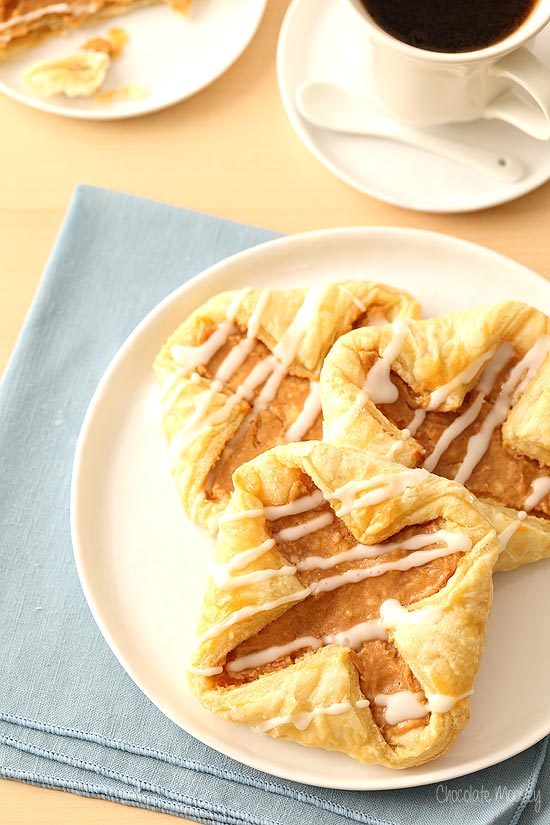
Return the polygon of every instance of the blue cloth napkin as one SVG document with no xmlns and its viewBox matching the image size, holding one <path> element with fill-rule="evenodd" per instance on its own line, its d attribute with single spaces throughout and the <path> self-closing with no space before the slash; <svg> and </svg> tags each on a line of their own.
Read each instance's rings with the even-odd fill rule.
<svg viewBox="0 0 550 825">
<path fill-rule="evenodd" d="M 77 191 L 0 388 L 0 776 L 176 814 L 207 823 L 263 825 L 343 825 L 351 822 L 377 825 L 490 823 L 511 825 L 550 821 L 550 757 L 545 760 L 548 739 L 499 765 L 456 780 L 416 789 L 380 792 L 347 792 L 305 786 L 273 777 L 241 765 L 203 745 L 165 718 L 126 675 L 97 629 L 82 594 L 73 560 L 69 527 L 69 491 L 74 448 L 84 414 L 97 383 L 115 352 L 142 317 L 175 287 L 227 255 L 274 237 L 270 232 L 87 186 Z"/>
</svg>

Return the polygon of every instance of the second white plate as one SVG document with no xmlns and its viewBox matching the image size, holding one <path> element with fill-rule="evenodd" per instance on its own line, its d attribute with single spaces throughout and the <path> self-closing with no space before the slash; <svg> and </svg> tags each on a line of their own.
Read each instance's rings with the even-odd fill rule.
<svg viewBox="0 0 550 825">
<path fill-rule="evenodd" d="M 0 66 L 0 91 L 31 107 L 74 118 L 107 120 L 132 117 L 160 110 L 181 101 L 194 94 L 215 80 L 232 65 L 250 42 L 262 18 L 267 0 L 197 0 L 186 16 L 178 13 L 165 4 L 143 8 L 102 23 L 76 29 L 64 37 L 54 37 Z M 26 68 L 42 60 L 58 59 L 73 53 L 90 38 L 103 36 L 111 26 L 122 27 L 131 37 L 119 58 L 113 62 L 101 92 L 131 86 L 145 87 L 147 94 L 140 100 L 117 100 L 99 103 L 92 98 L 69 98 L 62 95 L 51 98 L 40 97 L 29 89 L 22 76 Z"/>
<path fill-rule="evenodd" d="M 194 639 L 213 543 L 183 517 L 180 503 L 166 465 L 164 442 L 144 414 L 153 381 L 151 362 L 170 333 L 192 310 L 219 291 L 247 286 L 287 288 L 335 280 L 358 279 L 380 280 L 415 293 L 428 316 L 506 298 L 527 300 L 542 309 L 550 308 L 550 285 L 534 273 L 494 252 L 442 235 L 403 229 L 361 228 L 318 232 L 284 238 L 252 249 L 219 263 L 169 296 L 140 325 L 123 346 L 103 378 L 92 401 L 81 432 L 75 460 L 72 496 L 72 531 L 75 555 L 83 589 L 99 627 L 124 668 L 158 708 L 186 731 L 230 757 L 274 775 L 319 786 L 365 790 L 406 787 L 442 781 L 494 764 L 527 748 L 549 732 L 548 705 L 550 658 L 544 655 L 544 641 L 550 622 L 550 560 L 495 576 L 495 597 L 485 652 L 471 707 L 472 719 L 450 750 L 436 761 L 403 772 L 359 764 L 346 756 L 257 735 L 246 726 L 224 722 L 203 708 L 187 688 L 184 669 L 187 653 Z"/>
<path fill-rule="evenodd" d="M 375 97 L 375 92 L 364 87 L 366 43 L 360 27 L 354 26 L 353 15 L 342 0 L 292 0 L 281 29 L 277 57 L 278 82 L 283 103 L 291 123 L 303 143 L 326 168 L 346 183 L 362 192 L 392 204 L 415 210 L 441 213 L 471 211 L 496 205 L 520 197 L 550 179 L 550 153 L 547 142 L 533 139 L 507 124 L 495 121 L 485 121 L 441 127 L 439 131 L 443 137 L 510 154 L 520 160 L 525 169 L 525 177 L 516 183 L 504 183 L 460 164 L 408 145 L 383 139 L 339 134 L 310 125 L 300 115 L 294 102 L 297 88 L 306 80 L 321 79 L 338 83 L 368 97 Z M 550 52 L 550 26 L 537 37 L 534 50 L 540 58 L 548 63 Z"/>
</svg>

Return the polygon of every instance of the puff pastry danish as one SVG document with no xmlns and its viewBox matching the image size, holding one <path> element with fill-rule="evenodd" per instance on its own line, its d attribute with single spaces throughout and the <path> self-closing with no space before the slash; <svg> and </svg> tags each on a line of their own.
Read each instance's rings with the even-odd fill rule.
<svg viewBox="0 0 550 825">
<path fill-rule="evenodd" d="M 338 341 L 325 362 L 320 386 L 328 441 L 368 449 L 411 467 L 422 467 L 463 484 L 478 498 L 480 509 L 500 533 L 502 551 L 496 569 L 506 570 L 550 555 L 550 319 L 541 312 L 520 302 L 507 302 L 427 320 L 401 321 L 385 327 L 356 330 Z"/>
<path fill-rule="evenodd" d="M 262 290 L 246 289 L 217 295 L 195 311 L 172 335 L 158 356 L 154 366 L 159 385 L 163 433 L 168 443 L 171 469 L 186 513 L 194 521 L 212 533 L 216 532 L 218 518 L 226 506 L 232 487 L 232 473 L 236 467 L 276 444 L 321 437 L 320 403 L 318 389 L 319 374 L 324 358 L 338 336 L 357 326 L 369 323 L 383 323 L 405 317 L 419 317 L 420 311 L 418 303 L 403 292 L 370 282 L 355 281 L 340 284 L 289 290 Z"/>
<path fill-rule="evenodd" d="M 492 571 L 499 547 L 495 531 L 474 506 L 465 487 L 419 469 L 409 469 L 358 450 L 340 448 L 321 442 L 304 442 L 276 447 L 237 469 L 234 475 L 234 494 L 220 524 L 214 565 L 204 602 L 203 615 L 189 665 L 189 685 L 206 707 L 228 720 L 244 722 L 269 735 L 345 753 L 364 763 L 406 768 L 433 759 L 447 749 L 468 720 L 468 706 L 482 652 L 492 596 Z"/>
</svg>

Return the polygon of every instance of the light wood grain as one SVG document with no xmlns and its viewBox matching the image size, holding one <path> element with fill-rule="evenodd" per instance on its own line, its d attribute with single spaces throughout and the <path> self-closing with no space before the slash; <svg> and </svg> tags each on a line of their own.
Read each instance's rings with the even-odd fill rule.
<svg viewBox="0 0 550 825">
<path fill-rule="evenodd" d="M 184 825 L 191 821 L 181 818 L 175 818 L 171 815 L 97 799 L 84 797 L 60 791 L 41 788 L 13 781 L 0 780 L 0 822 L 5 825 L 173 825 L 180 822 Z"/>
<path fill-rule="evenodd" d="M 4 97 L 0 98 L 0 273 L 0 374 L 6 365 L 75 186 L 80 183 L 95 184 L 289 233 L 343 225 L 387 225 L 423 228 L 455 235 L 490 247 L 550 277 L 549 231 L 550 213 L 550 189 L 549 184 L 519 200 L 494 209 L 458 216 L 417 213 L 389 206 L 355 192 L 326 171 L 302 145 L 287 120 L 277 90 L 275 63 L 277 34 L 289 0 L 270 0 L 266 15 L 253 42 L 235 65 L 216 83 L 193 98 L 166 111 L 134 120 L 102 123 L 68 120 L 31 110 Z M 74 825 L 159 823 L 165 815 L 7 781 L 0 781 L 0 822 L 4 825 Z"/>
</svg>

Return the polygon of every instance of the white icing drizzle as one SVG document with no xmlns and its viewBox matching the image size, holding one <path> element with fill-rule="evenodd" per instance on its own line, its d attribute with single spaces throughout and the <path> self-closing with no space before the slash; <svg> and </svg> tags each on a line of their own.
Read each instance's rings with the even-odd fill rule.
<svg viewBox="0 0 550 825">
<path fill-rule="evenodd" d="M 389 460 L 393 460 L 397 452 L 402 445 L 404 441 L 408 438 L 408 431 L 404 430 L 400 439 L 395 441 L 395 442 L 387 452 L 386 457 Z M 406 431 L 407 435 L 403 435 Z"/>
<path fill-rule="evenodd" d="M 403 348 L 404 341 L 409 329 L 407 322 L 403 320 L 397 320 L 392 323 L 393 335 L 385 349 L 383 355 L 376 361 L 367 374 L 363 387 L 363 391 L 375 404 L 384 403 L 392 403 L 398 399 L 398 390 L 390 378 L 391 367 Z"/>
<path fill-rule="evenodd" d="M 453 441 L 477 419 L 481 410 L 485 396 L 483 393 L 479 392 L 473 402 L 466 411 L 456 418 L 441 434 L 433 449 L 432 453 L 427 457 L 422 466 L 428 471 L 433 472 L 442 456 L 450 446 Z"/>
<path fill-rule="evenodd" d="M 407 437 L 415 435 L 420 427 L 424 421 L 426 417 L 427 411 L 423 409 L 417 409 L 414 414 L 413 418 L 408 424 L 406 429 L 401 432 L 407 433 Z"/>
<path fill-rule="evenodd" d="M 198 366 L 207 364 L 215 354 L 227 341 L 230 336 L 237 333 L 238 329 L 235 325 L 228 321 L 224 321 L 219 324 L 211 335 L 201 345 L 195 346 L 184 346 L 176 345 L 170 348 L 171 354 L 175 361 L 182 366 L 187 373 L 192 372 Z"/>
<path fill-rule="evenodd" d="M 263 383 L 262 389 L 254 401 L 252 408 L 228 444 L 233 445 L 241 438 L 252 419 L 260 412 L 266 409 L 275 396 L 295 356 L 300 343 L 314 316 L 324 292 L 324 287 L 317 286 L 310 289 L 291 323 L 273 350 L 273 354 L 258 362 L 245 379 L 217 413 L 215 423 L 224 420 L 239 401 L 243 399 L 250 401 L 256 389 Z M 227 381 L 231 376 L 231 369 L 236 369 L 244 359 L 242 355 L 251 345 L 252 337 L 247 338 L 239 352 L 235 357 L 230 353 L 218 371 L 218 376 Z M 250 335 L 258 331 L 261 315 L 269 296 L 269 290 L 261 295 L 250 320 Z M 194 362 L 199 355 L 186 352 L 178 354 Z M 211 425 L 213 420 L 203 421 L 203 429 Z M 218 329 L 227 326 L 228 322 L 223 322 Z M 181 348 L 195 350 L 200 348 Z M 204 351 L 200 357 L 204 357 Z"/>
<path fill-rule="evenodd" d="M 262 363 L 266 363 L 265 383 L 254 403 L 251 411 L 239 429 L 243 430 L 256 415 L 267 408 L 270 402 L 274 399 L 291 363 L 295 359 L 298 348 L 305 333 L 309 327 L 318 310 L 319 304 L 325 291 L 325 287 L 315 286 L 308 291 L 302 304 L 291 323 L 280 340 L 273 349 L 273 355 L 266 358 Z"/>
<path fill-rule="evenodd" d="M 247 330 L 247 337 L 251 340 L 257 339 L 259 331 L 262 316 L 271 294 L 271 289 L 264 289 L 261 293 L 249 320 Z"/>
<path fill-rule="evenodd" d="M 533 480 L 531 483 L 532 493 L 525 499 L 524 506 L 524 510 L 528 512 L 537 506 L 550 492 L 550 476 L 543 476 Z"/>
<path fill-rule="evenodd" d="M 263 507 L 237 512 L 226 512 L 218 519 L 218 524 L 231 523 L 229 522 L 239 521 L 242 519 L 252 519 L 260 517 L 264 515 L 264 508 Z"/>
<path fill-rule="evenodd" d="M 232 347 L 228 354 L 220 365 L 215 375 L 215 379 L 219 380 L 223 383 L 226 384 L 237 370 L 244 362 L 251 353 L 255 342 L 247 337 L 239 341 L 236 346 Z"/>
<path fill-rule="evenodd" d="M 523 510 L 518 511 L 517 519 L 513 520 L 508 526 L 497 535 L 500 544 L 499 551 L 499 555 L 504 550 L 512 537 L 519 528 L 527 516 L 527 512 Z"/>
<path fill-rule="evenodd" d="M 326 291 L 325 287 L 318 285 L 309 289 L 301 306 L 290 325 L 281 339 L 276 345 L 273 350 L 274 356 L 287 368 L 295 358 L 298 348 L 305 333 L 311 326 L 318 313 L 320 304 Z"/>
<path fill-rule="evenodd" d="M 312 595 L 322 592 L 328 592 L 350 583 L 358 583 L 368 578 L 379 577 L 387 572 L 395 570 L 404 571 L 421 566 L 435 559 L 447 556 L 459 551 L 468 551 L 471 547 L 471 543 L 467 534 L 452 534 L 463 537 L 463 542 L 456 541 L 450 546 L 414 552 L 398 560 L 391 562 L 382 562 L 366 568 L 359 568 L 351 569 L 341 574 L 328 577 L 312 583 L 307 588 Z"/>
<path fill-rule="evenodd" d="M 380 618 L 368 620 L 352 626 L 346 630 L 332 634 L 326 634 L 321 637 L 305 636 L 297 638 L 284 645 L 272 646 L 240 657 L 227 664 L 228 672 L 238 672 L 272 663 L 278 659 L 305 648 L 316 650 L 321 647 L 333 644 L 349 648 L 356 651 L 360 650 L 363 643 L 374 640 L 387 641 L 386 627 L 398 624 L 425 624 L 436 623 L 441 619 L 443 612 L 440 608 L 429 607 L 410 612 L 395 599 L 389 599 L 382 603 L 380 610 Z"/>
<path fill-rule="evenodd" d="M 318 569 L 328 569 L 343 563 L 374 558 L 381 555 L 386 555 L 399 549 L 406 550 L 418 550 L 435 543 L 444 542 L 451 546 L 454 542 L 458 549 L 462 550 L 463 540 L 455 537 L 466 535 L 453 533 L 444 529 L 442 529 L 429 533 L 418 533 L 404 540 L 371 545 L 357 544 L 347 550 L 327 557 L 319 556 L 309 556 L 298 563 L 297 567 L 299 571 Z"/>
<path fill-rule="evenodd" d="M 317 593 L 331 591 L 343 585 L 382 575 L 390 570 L 407 570 L 452 553 L 470 549 L 471 542 L 467 534 L 440 530 L 432 533 L 418 534 L 403 541 L 369 546 L 359 544 L 331 557 L 309 556 L 296 565 L 285 565 L 278 569 L 268 569 L 232 577 L 233 570 L 242 568 L 273 546 L 273 539 L 247 551 L 243 551 L 226 565 L 216 565 L 212 571 L 218 585 L 225 589 L 256 583 L 278 576 L 293 575 L 300 570 L 325 569 L 346 561 L 369 558 L 388 553 L 397 548 L 414 550 L 445 541 L 447 546 L 412 553 L 393 562 L 376 564 L 369 568 L 357 568 L 313 582 L 298 592 L 264 604 L 247 606 L 235 612 L 217 625 L 210 628 L 195 642 L 194 651 L 207 639 L 213 638 L 240 621 L 260 612 L 273 609 Z M 266 664 L 304 648 L 316 649 L 325 645 L 336 644 L 358 649 L 366 641 L 387 638 L 386 626 L 439 622 L 443 612 L 441 608 L 432 607 L 409 611 L 393 598 L 381 604 L 380 618 L 359 623 L 339 633 L 325 635 L 321 637 L 305 636 L 240 657 L 227 665 L 227 671 L 236 673 Z M 375 703 L 385 706 L 385 718 L 389 724 L 426 715 L 432 708 L 438 712 L 443 712 L 455 703 L 450 697 L 432 695 L 430 704 L 420 703 L 417 695 L 408 692 L 390 695 L 381 694 L 375 698 Z M 350 703 L 337 703 L 328 707 L 269 720 L 256 727 L 262 733 L 284 724 L 292 723 L 299 729 L 305 729 L 315 717 L 321 714 L 339 714 L 351 708 Z M 294 511 L 303 512 L 320 504 L 323 496 L 319 491 L 290 503 Z M 272 521 L 287 514 L 288 504 L 271 507 Z M 192 671 L 204 676 L 216 675 L 221 672 L 219 666 L 212 668 L 197 668 Z M 304 523 L 310 533 L 312 523 L 319 524 L 319 517 Z M 365 698 L 356 707 L 367 707 L 369 703 Z M 248 513 L 263 514 L 263 509 L 259 509 Z"/>
<path fill-rule="evenodd" d="M 498 397 L 492 409 L 484 420 L 479 432 L 469 438 L 465 456 L 455 476 L 455 480 L 465 484 L 489 447 L 490 440 L 496 427 L 503 423 L 512 405 L 515 396 L 521 393 L 536 371 L 542 364 L 550 349 L 550 335 L 543 335 L 513 368 L 507 380 L 502 387 Z"/>
<path fill-rule="evenodd" d="M 311 380 L 310 383 L 310 390 L 303 407 L 295 421 L 288 429 L 285 435 L 285 442 L 291 442 L 301 441 L 314 424 L 321 411 L 321 402 L 319 388 L 319 382 Z"/>
<path fill-rule="evenodd" d="M 387 724 L 394 725 L 406 720 L 421 718 L 427 715 L 429 711 L 423 692 L 415 693 L 407 690 L 389 694 L 380 693 L 375 696 L 374 700 L 374 704 L 384 707 L 384 717 Z"/>
<path fill-rule="evenodd" d="M 353 708 L 353 705 L 346 701 L 333 704 L 329 706 L 316 708 L 311 711 L 304 711 L 284 716 L 275 717 L 258 724 L 254 726 L 254 730 L 260 733 L 264 733 L 276 727 L 286 724 L 291 724 L 299 730 L 305 730 L 316 717 L 328 715 L 339 715 Z M 355 702 L 355 707 L 367 707 L 369 703 L 366 699 Z"/>
<path fill-rule="evenodd" d="M 433 471 L 444 453 L 449 447 L 453 440 L 468 428 L 478 417 L 485 399 L 492 390 L 499 373 L 502 371 L 513 355 L 513 349 L 509 343 L 505 342 L 493 354 L 490 361 L 484 369 L 477 387 L 478 392 L 474 400 L 468 409 L 454 420 L 441 434 L 430 456 L 428 456 L 423 465 L 428 471 Z M 477 365 L 480 359 L 471 366 Z M 477 374 L 477 368 L 472 374 Z"/>
<path fill-rule="evenodd" d="M 429 694 L 429 699 L 422 693 L 414 693 L 410 691 L 402 691 L 392 694 L 377 694 L 374 700 L 374 704 L 385 707 L 384 715 L 387 723 L 393 725 L 406 720 L 425 717 L 429 712 L 442 713 L 451 710 L 459 699 L 471 694 L 470 692 L 459 697 L 453 697 L 442 694 Z M 311 711 L 304 711 L 272 718 L 253 727 L 258 733 L 264 733 L 282 725 L 291 724 L 299 730 L 305 730 L 314 719 L 323 715 L 339 715 L 355 708 L 367 708 L 370 704 L 367 698 L 352 703 L 347 701 L 335 703 L 323 708 L 316 708 Z"/>
<path fill-rule="evenodd" d="M 298 498 L 291 502 L 281 505 L 271 505 L 265 506 L 263 511 L 267 520 L 271 522 L 287 516 L 300 514 L 321 505 L 326 500 L 321 490 L 315 490 L 311 495 L 303 496 Z"/>
<path fill-rule="evenodd" d="M 537 506 L 544 497 L 550 493 L 550 476 L 543 476 L 533 480 L 531 483 L 532 492 L 525 500 L 522 510 L 518 511 L 517 518 L 513 521 L 502 531 L 497 535 L 500 543 L 499 553 L 503 551 L 512 537 L 526 519 L 529 512 Z"/>
<path fill-rule="evenodd" d="M 362 390 L 360 390 L 353 403 L 342 415 L 329 426 L 325 418 L 323 421 L 323 440 L 336 440 L 344 429 L 352 424 L 358 416 L 367 400 L 367 394 Z"/>
<path fill-rule="evenodd" d="M 260 604 L 246 606 L 228 615 L 225 619 L 209 628 L 197 638 L 191 649 L 191 654 L 206 641 L 220 635 L 227 629 L 247 618 L 262 612 L 270 611 L 286 604 L 305 599 L 309 594 L 309 590 L 305 588 L 296 592 L 286 595 L 274 600 Z"/>
<path fill-rule="evenodd" d="M 384 627 L 400 624 L 407 624 L 411 625 L 424 624 L 430 624 L 439 622 L 443 616 L 443 608 L 431 606 L 411 611 L 401 605 L 397 599 L 388 599 L 383 602 L 380 609 L 380 615 L 381 621 Z"/>
<path fill-rule="evenodd" d="M 167 410 L 171 408 L 181 393 L 183 388 L 179 380 L 183 376 L 187 375 L 187 371 L 183 368 L 179 367 L 170 374 L 160 387 L 160 397 L 161 407 Z M 193 383 L 198 384 L 202 380 L 200 375 L 196 372 L 192 372 L 189 378 Z"/>
<path fill-rule="evenodd" d="M 405 540 L 371 545 L 358 544 L 342 552 L 328 556 L 308 556 L 295 565 L 286 565 L 279 568 L 262 570 L 239 576 L 231 576 L 232 570 L 241 569 L 273 547 L 269 540 L 256 548 L 238 553 L 229 563 L 217 563 L 210 566 L 212 577 L 219 588 L 229 590 L 277 577 L 313 570 L 327 570 L 344 563 L 369 559 L 388 554 L 398 549 L 407 550 L 418 550 L 436 543 L 446 542 L 448 547 L 455 547 L 459 550 L 469 549 L 463 539 L 457 539 L 457 535 L 464 536 L 443 529 L 430 533 L 418 533 Z M 423 619 L 414 620 L 414 615 L 403 609 L 399 610 L 400 606 L 396 600 L 390 600 L 386 609 L 390 612 L 386 621 L 393 624 L 400 622 L 421 623 Z M 309 526 L 307 534 L 322 528 L 333 521 L 315 524 L 314 528 L 310 526 L 314 520 L 304 523 Z M 286 540 L 296 540 L 304 534 L 296 532 L 288 536 Z M 440 617 L 440 611 L 433 614 Z M 244 555 L 246 560 L 241 560 Z"/>
<path fill-rule="evenodd" d="M 316 650 L 323 645 L 323 640 L 312 636 L 303 636 L 293 640 L 286 644 L 272 646 L 251 654 L 244 655 L 227 664 L 227 671 L 231 673 L 237 673 L 252 668 L 260 667 L 273 662 L 282 657 L 290 654 L 304 648 L 310 648 Z"/>
<path fill-rule="evenodd" d="M 249 519 L 264 518 L 268 521 L 275 521 L 281 518 L 302 513 L 317 507 L 325 501 L 323 494 L 320 490 L 316 490 L 311 495 L 303 496 L 291 502 L 281 505 L 272 505 L 239 512 L 227 512 L 219 518 L 218 525 Z M 243 568 L 261 556 L 275 545 L 275 539 L 271 537 L 258 546 L 241 552 L 232 558 L 225 566 L 228 572 Z M 314 523 L 308 522 L 307 533 L 312 532 L 332 522 L 333 516 L 329 514 L 321 514 L 322 520 Z M 281 531 L 283 535 L 277 537 L 285 539 L 285 531 Z M 325 517 L 329 515 L 330 521 Z"/>
<path fill-rule="evenodd" d="M 337 575 L 327 577 L 311 583 L 297 592 L 263 604 L 246 606 L 234 612 L 221 622 L 211 627 L 196 640 L 193 651 L 205 641 L 219 635 L 233 625 L 260 612 L 272 610 L 284 604 L 298 601 L 319 593 L 332 591 L 346 584 L 357 583 L 369 578 L 378 577 L 392 570 L 404 571 L 421 566 L 433 560 L 447 556 L 457 552 L 464 552 L 471 549 L 471 540 L 467 534 L 442 530 L 432 533 L 423 534 L 427 545 L 443 540 L 441 535 L 445 534 L 446 546 L 413 552 L 403 558 L 390 562 L 376 564 L 366 568 L 354 568 Z M 278 574 L 278 570 L 269 572 Z"/>
<path fill-rule="evenodd" d="M 365 304 L 346 287 L 340 284 L 339 289 L 347 295 L 357 307 L 361 312 L 367 312 L 367 308 Z"/>
<path fill-rule="evenodd" d="M 270 355 L 257 363 L 242 383 L 237 387 L 236 394 L 242 398 L 249 400 L 258 386 L 265 382 L 273 372 L 277 365 L 274 357 Z"/>
<path fill-rule="evenodd" d="M 355 509 L 374 505 L 402 494 L 405 489 L 418 485 L 429 478 L 429 473 L 423 469 L 407 469 L 402 471 L 376 475 L 367 480 L 349 482 L 334 490 L 329 498 L 340 500 L 340 505 L 336 512 L 336 516 L 343 516 Z M 355 498 L 356 494 L 365 491 L 359 498 Z"/>
<path fill-rule="evenodd" d="M 495 355 L 495 348 L 483 353 L 450 381 L 433 391 L 430 395 L 430 400 L 427 406 L 427 411 L 433 411 L 445 403 L 452 392 L 460 386 L 469 384 L 475 377 L 484 364 Z"/>
<path fill-rule="evenodd" d="M 332 511 L 322 513 L 318 516 L 294 526 L 288 527 L 281 530 L 274 535 L 275 541 L 294 541 L 307 535 L 317 531 L 331 524 L 334 520 L 334 515 Z"/>
<path fill-rule="evenodd" d="M 230 303 L 226 312 L 226 316 L 227 320 L 233 323 L 235 322 L 236 316 L 243 303 L 246 296 L 253 291 L 251 287 L 245 287 L 237 292 L 234 298 Z"/>
<path fill-rule="evenodd" d="M 263 516 L 269 521 L 274 521 L 287 516 L 296 515 L 317 507 L 322 504 L 325 500 L 323 493 L 319 490 L 315 490 L 311 495 L 303 496 L 298 498 L 293 501 L 280 505 L 270 505 L 253 509 L 236 512 L 227 512 L 219 518 L 219 524 L 227 523 L 243 519 L 256 518 Z"/>
<path fill-rule="evenodd" d="M 270 296 L 270 290 L 266 289 L 261 293 L 248 322 L 246 338 L 240 341 L 228 354 L 218 369 L 215 377 L 224 383 L 228 382 L 236 371 L 251 353 L 258 335 L 262 315 Z M 248 288 L 240 292 L 233 301 L 227 311 L 227 319 L 233 322 L 244 298 L 252 290 Z"/>
<path fill-rule="evenodd" d="M 445 694 L 435 694 L 429 693 L 425 694 L 430 712 L 435 713 L 444 713 L 449 711 L 455 706 L 457 702 L 473 694 L 473 689 L 455 697 Z"/>
<path fill-rule="evenodd" d="M 499 540 L 499 553 L 501 553 L 506 547 L 512 537 L 520 526 L 520 520 L 515 520 L 506 527 L 506 528 L 499 533 L 497 537 Z"/>
<path fill-rule="evenodd" d="M 337 633 L 324 635 L 322 638 L 323 645 L 329 645 L 333 644 L 346 647 L 358 651 L 364 642 L 375 640 L 387 640 L 387 636 L 385 628 L 381 619 L 372 619 L 357 624 L 343 631 Z"/>
<path fill-rule="evenodd" d="M 223 672 L 223 668 L 220 666 L 209 667 L 199 668 L 187 663 L 186 670 L 191 673 L 200 676 L 207 677 L 211 677 L 219 674 Z"/>
<path fill-rule="evenodd" d="M 259 545 L 250 549 L 242 551 L 232 558 L 225 566 L 228 572 L 241 569 L 259 558 L 275 546 L 275 540 L 271 538 L 266 540 Z"/>
<path fill-rule="evenodd" d="M 170 444 L 168 452 L 169 460 L 172 466 L 176 465 L 185 449 L 203 432 L 226 419 L 232 409 L 239 400 L 238 396 L 229 396 L 221 407 L 207 415 L 206 414 L 214 398 L 224 388 L 220 381 L 213 380 L 209 389 L 200 396 L 194 411 L 184 425 L 175 435 Z"/>
<path fill-rule="evenodd" d="M 325 436 L 329 438 L 329 433 L 335 438 L 353 419 L 358 417 L 365 404 L 369 399 L 376 403 L 390 403 L 398 399 L 398 390 L 390 379 L 390 373 L 393 362 L 401 351 L 408 328 L 407 322 L 403 320 L 397 320 L 392 323 L 393 331 L 393 336 L 382 355 L 368 372 L 364 382 L 353 403 L 329 429 L 324 422 L 323 429 Z M 387 324 L 387 319 L 381 314 L 370 319 L 370 326 L 379 326 Z"/>
<path fill-rule="evenodd" d="M 219 589 L 226 590 L 232 590 L 270 580 L 278 577 L 282 577 L 295 574 L 297 568 L 292 565 L 285 565 L 279 568 L 273 569 L 263 569 L 244 574 L 237 576 L 231 576 L 228 572 L 225 564 L 216 564 L 214 563 L 210 565 L 210 574 L 214 582 Z"/>
</svg>

